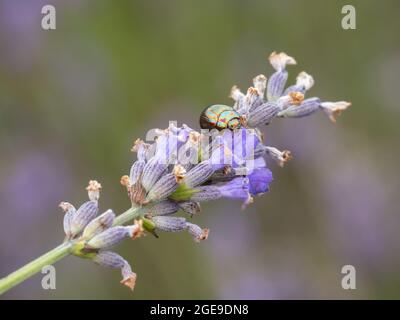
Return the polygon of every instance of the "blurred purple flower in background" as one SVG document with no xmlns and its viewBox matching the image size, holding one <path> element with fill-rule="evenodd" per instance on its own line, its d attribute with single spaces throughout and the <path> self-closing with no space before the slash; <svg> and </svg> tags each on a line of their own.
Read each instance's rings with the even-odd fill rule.
<svg viewBox="0 0 400 320">
<path fill-rule="evenodd" d="M 66 193 L 69 188 L 70 182 L 70 177 L 63 163 L 63 159 L 57 155 L 49 151 L 39 150 L 28 152 L 25 150 L 23 154 L 19 153 L 14 155 L 13 165 L 7 167 L 7 172 L 2 173 L 3 179 L 8 180 L 7 184 L 2 184 L 0 191 L 0 210 L 2 214 L 1 224 L 7 226 L 11 229 L 18 230 L 12 237 L 10 233 L 0 233 L 0 248 L 2 252 L 2 256 L 13 256 L 18 264 L 23 262 L 23 257 L 33 250 L 42 248 L 42 241 L 35 230 L 40 225 L 50 217 L 55 215 L 54 205 L 60 201 L 62 195 Z M 14 249 L 17 244 L 20 249 L 17 253 Z M 36 241 L 30 241 L 31 236 Z M 21 254 L 21 250 L 25 252 Z"/>
<path fill-rule="evenodd" d="M 42 16 L 40 11 L 38 11 L 38 1 L 17 1 L 8 0 L 0 2 L 0 37 L 2 40 L 2 45 L 1 50 L 3 58 L 5 58 L 12 63 L 7 66 L 14 72 L 18 71 L 22 72 L 33 67 L 34 63 L 40 54 L 41 41 L 40 40 L 42 31 L 39 27 Z M 43 0 L 43 5 L 46 3 Z M 19 39 L 24 39 L 23 41 Z"/>
<path fill-rule="evenodd" d="M 281 142 L 289 146 L 296 155 L 297 160 L 295 166 L 306 168 L 321 187 L 315 191 L 319 196 L 318 211 L 324 217 L 321 221 L 331 248 L 338 256 L 340 263 L 347 264 L 362 265 L 367 271 L 367 266 L 373 270 L 387 271 L 393 270 L 395 263 L 400 263 L 400 256 L 392 254 L 398 250 L 397 239 L 397 228 L 398 220 L 392 206 L 397 183 L 394 178 L 380 169 L 381 163 L 395 171 L 395 165 L 390 159 L 390 155 L 386 159 L 370 149 L 361 138 L 349 132 L 338 131 L 334 128 L 323 126 L 318 123 L 308 121 L 306 124 L 307 130 L 303 130 L 302 145 L 297 144 L 296 133 L 302 129 L 298 123 L 284 124 Z M 304 188 L 310 188 L 311 184 L 304 180 Z M 325 147 L 329 142 L 329 148 Z"/>
<path fill-rule="evenodd" d="M 217 213 L 207 219 L 214 229 L 220 231 L 215 233 L 210 237 L 212 257 L 213 278 L 218 281 L 217 294 L 218 299 L 286 299 L 304 297 L 308 294 L 304 289 L 305 276 L 298 271 L 299 267 L 306 267 L 299 254 L 271 249 L 266 249 L 262 238 L 263 231 L 258 222 L 257 212 L 250 207 L 246 213 L 237 211 L 230 203 L 224 203 L 213 208 Z M 263 261 L 264 252 L 268 252 L 268 258 Z M 296 263 L 289 263 L 295 259 Z M 285 260 L 283 265 L 278 264 Z"/>
</svg>

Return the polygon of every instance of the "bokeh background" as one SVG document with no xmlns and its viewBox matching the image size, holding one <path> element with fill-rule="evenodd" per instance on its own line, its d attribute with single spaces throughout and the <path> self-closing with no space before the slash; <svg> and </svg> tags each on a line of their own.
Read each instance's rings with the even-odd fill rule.
<svg viewBox="0 0 400 320">
<path fill-rule="evenodd" d="M 282 169 L 271 163 L 275 179 L 269 194 L 259 199 L 243 213 L 236 202 L 222 201 L 206 204 L 195 222 L 211 228 L 209 240 L 196 245 L 188 234 L 161 234 L 161 240 L 150 236 L 134 241 L 126 241 L 116 249 L 130 261 L 139 277 L 134 293 L 119 285 L 120 273 L 71 256 L 56 264 L 57 290 L 41 289 L 42 274 L 37 275 L 5 294 L 2 299 L 251 299 L 301 298 L 310 299 L 400 298 L 399 133 L 400 44 L 398 40 L 400 3 L 396 1 L 277 1 L 175 1 L 59 1 L 7 0 L 0 3 L 0 276 L 4 276 L 58 244 L 63 238 L 61 213 L 57 205 L 63 200 L 78 204 L 86 200 L 85 187 L 89 179 L 97 178 L 103 185 L 101 208 L 123 212 L 130 204 L 119 183 L 120 176 L 127 173 L 134 156 L 129 150 L 134 139 L 144 136 L 149 129 L 168 125 L 170 119 L 198 128 L 198 115 L 205 106 L 214 103 L 232 103 L 227 96 L 232 85 L 236 84 L 245 90 L 254 76 L 260 73 L 270 75 L 272 71 L 266 59 L 271 51 L 284 51 L 296 58 L 298 65 L 289 67 L 291 84 L 298 72 L 305 70 L 315 77 L 316 83 L 310 94 L 326 100 L 350 100 L 353 104 L 334 126 L 322 112 L 304 119 L 277 120 L 264 129 L 268 144 L 293 151 L 295 159 Z M 57 11 L 57 30 L 41 30 L 41 7 L 46 4 L 54 4 Z M 341 289 L 341 267 L 349 263 L 357 269 L 357 290 Z M 357 14 L 357 30 L 343 30 L 341 9 L 344 4 L 354 4 Z"/>
</svg>

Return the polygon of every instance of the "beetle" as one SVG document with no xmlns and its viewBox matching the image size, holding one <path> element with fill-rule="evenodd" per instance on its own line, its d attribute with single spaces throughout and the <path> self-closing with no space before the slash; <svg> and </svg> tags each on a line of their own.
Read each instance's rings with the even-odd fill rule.
<svg viewBox="0 0 400 320">
<path fill-rule="evenodd" d="M 232 107 L 224 105 L 219 104 L 215 105 L 212 105 L 204 109 L 200 116 L 200 127 L 203 129 L 215 129 L 220 130 L 229 129 L 233 130 L 241 127 L 244 121 L 243 117 L 236 111 Z"/>
</svg>

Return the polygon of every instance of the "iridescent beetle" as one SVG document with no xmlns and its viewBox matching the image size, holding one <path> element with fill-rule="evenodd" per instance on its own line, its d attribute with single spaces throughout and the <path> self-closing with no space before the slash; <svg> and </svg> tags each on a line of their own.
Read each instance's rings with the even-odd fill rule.
<svg viewBox="0 0 400 320">
<path fill-rule="evenodd" d="M 233 130 L 241 127 L 243 123 L 243 117 L 230 106 L 223 105 L 217 104 L 219 105 L 212 105 L 208 107 L 201 113 L 200 118 L 200 127 L 203 129 L 214 129 L 220 130 L 229 129 Z"/>
</svg>

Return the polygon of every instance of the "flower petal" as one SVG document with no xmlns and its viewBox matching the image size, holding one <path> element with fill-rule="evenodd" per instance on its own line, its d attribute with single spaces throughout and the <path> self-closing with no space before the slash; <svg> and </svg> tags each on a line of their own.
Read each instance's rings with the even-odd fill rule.
<svg viewBox="0 0 400 320">
<path fill-rule="evenodd" d="M 256 195 L 258 194 L 267 192 L 269 189 L 269 184 L 272 182 L 273 178 L 272 173 L 268 168 L 264 167 L 265 168 L 258 168 L 254 170 L 253 171 L 248 177 L 249 179 L 249 191 L 251 195 Z"/>
</svg>

